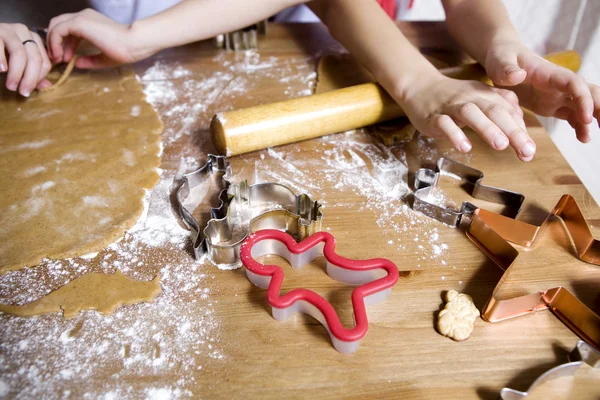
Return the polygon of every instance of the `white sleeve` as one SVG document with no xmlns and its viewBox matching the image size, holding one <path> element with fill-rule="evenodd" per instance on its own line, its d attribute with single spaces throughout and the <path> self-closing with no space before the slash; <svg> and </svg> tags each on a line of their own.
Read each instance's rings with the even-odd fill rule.
<svg viewBox="0 0 600 400">
<path fill-rule="evenodd" d="M 120 23 L 125 24 L 129 24 L 137 20 L 145 18 L 164 11 L 183 0 L 90 0 L 91 6 L 99 12 Z"/>
</svg>

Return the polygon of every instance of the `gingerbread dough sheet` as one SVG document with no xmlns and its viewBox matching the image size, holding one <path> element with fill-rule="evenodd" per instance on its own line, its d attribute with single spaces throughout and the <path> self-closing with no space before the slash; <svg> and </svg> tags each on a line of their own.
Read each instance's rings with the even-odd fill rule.
<svg viewBox="0 0 600 400">
<path fill-rule="evenodd" d="M 317 84 L 315 90 L 315 94 L 323 93 L 328 91 L 375 81 L 371 73 L 349 54 L 340 54 L 336 55 L 326 55 L 319 60 L 317 71 Z M 411 140 L 416 131 L 407 118 L 400 118 L 400 119 L 378 124 L 374 126 L 367 127 L 367 131 L 381 141 L 387 146 L 399 141 L 406 141 Z M 430 62 L 439 68 L 447 65 L 431 57 L 427 57 Z"/>
<path fill-rule="evenodd" d="M 158 275 L 150 281 L 138 281 L 130 279 L 117 270 L 114 274 L 106 274 L 90 273 L 82 276 L 70 282 L 64 286 L 33 302 L 20 306 L 0 305 L 0 312 L 17 316 L 28 317 L 63 311 L 64 318 L 74 318 L 80 311 L 93 309 L 105 314 L 110 314 L 122 304 L 133 304 L 141 302 L 151 302 L 161 290 Z"/>
<path fill-rule="evenodd" d="M 3 122 L 0 126 L 0 185 L 2 192 L 0 199 L 0 273 L 38 264 L 43 258 L 61 258 L 82 255 L 97 251 L 121 237 L 136 221 L 142 212 L 145 189 L 151 189 L 157 181 L 162 123 L 153 109 L 145 100 L 141 87 L 132 71 L 112 70 L 100 72 L 74 72 L 67 81 L 53 91 L 32 94 L 31 98 L 26 99 L 0 88 L 0 113 Z"/>
</svg>

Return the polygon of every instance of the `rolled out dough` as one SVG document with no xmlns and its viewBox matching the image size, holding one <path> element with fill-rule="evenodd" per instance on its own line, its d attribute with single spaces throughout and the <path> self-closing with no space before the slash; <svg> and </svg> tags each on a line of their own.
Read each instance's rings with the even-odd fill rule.
<svg viewBox="0 0 600 400">
<path fill-rule="evenodd" d="M 318 65 L 317 74 L 317 84 L 315 90 L 315 94 L 323 93 L 328 91 L 375 81 L 371 73 L 349 54 L 337 54 L 335 55 L 327 55 L 321 58 Z M 416 130 L 407 118 L 402 118 L 373 126 L 367 127 L 367 131 L 385 144 L 390 145 L 396 142 L 411 140 Z M 429 61 L 439 68 L 446 65 L 428 56 Z"/>
<path fill-rule="evenodd" d="M 75 317 L 81 310 L 96 310 L 104 314 L 110 314 L 119 306 L 125 304 L 132 304 L 140 302 L 150 302 L 161 290 L 158 275 L 152 281 L 136 281 L 130 279 L 117 270 L 114 274 L 108 274 L 90 273 L 73 280 L 64 286 L 33 302 L 20 306 L 0 305 L 0 312 L 17 316 L 28 317 L 62 311 L 65 318 Z"/>
<path fill-rule="evenodd" d="M 0 242 L 0 272 L 36 265 L 44 258 L 59 258 L 77 256 L 96 251 L 120 238 L 135 222 L 143 210 L 143 196 L 158 180 L 161 122 L 154 110 L 145 100 L 142 88 L 131 70 L 112 69 L 100 72 L 74 72 L 66 82 L 52 91 L 33 94 L 31 98 L 25 99 L 5 90 L 0 90 L 0 113 L 3 122 L 0 126 Z"/>
</svg>

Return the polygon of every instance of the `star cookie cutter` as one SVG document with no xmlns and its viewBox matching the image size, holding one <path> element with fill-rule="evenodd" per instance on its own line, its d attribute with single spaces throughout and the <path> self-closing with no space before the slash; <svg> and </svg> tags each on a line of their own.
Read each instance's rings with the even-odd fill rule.
<svg viewBox="0 0 600 400">
<path fill-rule="evenodd" d="M 414 188 L 415 186 L 413 209 L 450 226 L 458 227 L 463 222 L 469 223 L 471 214 L 478 208 L 473 204 L 466 201 L 462 203 L 460 210 L 456 210 L 451 207 L 441 206 L 430 200 L 431 191 L 436 188 L 441 175 L 452 176 L 465 181 L 465 190 L 474 198 L 488 201 L 504 205 L 503 215 L 513 218 L 517 216 L 524 201 L 524 196 L 518 193 L 481 184 L 485 176 L 481 171 L 455 161 L 444 158 L 439 158 L 436 165 L 436 170 L 421 168 L 415 173 Z"/>
<path fill-rule="evenodd" d="M 297 312 L 306 313 L 319 321 L 329 332 L 334 348 L 341 353 L 352 353 L 357 350 L 361 339 L 366 335 L 368 328 L 368 320 L 365 307 L 389 298 L 392 288 L 398 280 L 399 274 L 396 264 L 386 259 L 378 258 L 366 260 L 355 260 L 347 259 L 336 254 L 334 237 L 326 232 L 318 232 L 298 243 L 289 235 L 277 230 L 262 230 L 247 237 L 241 249 L 241 260 L 246 269 L 247 278 L 256 286 L 267 290 L 267 301 L 271 305 L 273 317 L 277 320 L 285 320 Z M 307 289 L 293 289 L 281 297 L 280 293 L 284 275 L 280 267 L 273 265 L 264 265 L 256 261 L 256 258 L 270 254 L 276 254 L 286 259 L 294 269 L 300 268 L 321 255 L 327 260 L 326 272 L 334 280 L 357 286 L 352 293 L 352 297 L 355 325 L 352 329 L 344 328 L 332 305 L 316 293 Z"/>
<path fill-rule="evenodd" d="M 541 226 L 529 224 L 479 209 L 474 212 L 471 223 L 466 233 L 476 246 L 480 249 L 505 272 L 495 288 L 491 297 L 482 312 L 482 319 L 491 322 L 497 322 L 548 309 L 580 338 L 595 348 L 600 350 L 600 316 L 582 302 L 565 288 L 561 286 L 514 298 L 499 301 L 498 293 L 511 272 L 511 266 L 520 254 L 509 242 L 530 246 L 546 223 L 553 216 L 560 217 L 575 247 L 577 257 L 584 262 L 600 266 L 600 242 L 594 238 L 579 207 L 572 196 L 564 194 Z"/>
<path fill-rule="evenodd" d="M 600 368 L 600 352 L 592 347 L 584 341 L 579 340 L 574 349 L 569 356 L 569 362 L 560 365 L 549 370 L 536 379 L 525 392 L 523 392 L 508 388 L 503 388 L 500 393 L 500 400 L 518 400 L 525 399 L 537 387 L 549 381 L 565 376 L 573 376 L 584 363 L 589 365 L 593 368 Z"/>
<path fill-rule="evenodd" d="M 290 188 L 277 183 L 262 183 L 250 185 L 245 181 L 233 185 L 227 180 L 231 174 L 231 167 L 225 156 L 209 155 L 209 160 L 205 165 L 197 170 L 183 176 L 183 181 L 176 194 L 180 215 L 188 227 L 197 233 L 193 243 L 195 259 L 201 259 L 204 255 L 212 263 L 221 269 L 235 269 L 241 266 L 239 253 L 241 243 L 252 232 L 263 229 L 278 229 L 289 233 L 297 240 L 301 240 L 321 230 L 323 216 L 320 210 L 321 205 L 305 194 L 296 195 Z M 194 187 L 201 185 L 217 173 L 221 175 L 220 185 L 219 206 L 210 210 L 210 219 L 202 230 L 190 210 L 185 207 L 184 202 Z"/>
</svg>

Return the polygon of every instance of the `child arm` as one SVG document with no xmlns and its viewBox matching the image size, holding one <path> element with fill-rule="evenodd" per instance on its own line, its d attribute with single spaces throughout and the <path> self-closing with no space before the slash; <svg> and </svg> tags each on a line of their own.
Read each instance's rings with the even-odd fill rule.
<svg viewBox="0 0 600 400">
<path fill-rule="evenodd" d="M 83 38 L 89 41 L 103 52 L 99 56 L 80 57 L 75 65 L 79 68 L 99 68 L 138 61 L 167 48 L 213 37 L 222 33 L 240 29 L 267 18 L 285 8 L 303 2 L 299 0 L 186 0 L 158 14 L 135 22 L 128 26 L 118 23 L 90 8 L 74 14 L 63 14 L 52 19 L 49 25 L 48 44 L 50 57 L 53 62 L 68 62 L 72 57 L 79 40 Z"/>
<path fill-rule="evenodd" d="M 397 27 L 373 0 L 321 0 L 310 2 L 311 7 L 329 28 L 331 33 L 373 74 L 376 79 L 401 106 L 415 127 L 421 132 L 432 137 L 447 137 L 459 151 L 468 152 L 473 147 L 461 128 L 467 126 L 473 129 L 494 149 L 501 150 L 511 145 L 521 160 L 530 161 L 535 153 L 535 144 L 526 132 L 522 113 L 515 94 L 507 90 L 487 86 L 479 82 L 453 80 L 442 75 L 411 45 Z"/>
<path fill-rule="evenodd" d="M 522 105 L 538 114 L 567 120 L 575 130 L 578 139 L 582 142 L 590 141 L 589 130 L 594 117 L 600 121 L 600 87 L 588 83 L 574 72 L 550 63 L 523 45 L 511 23 L 505 8 L 499 0 L 442 0 L 446 13 L 449 30 L 455 39 L 476 59 L 483 65 L 497 87 L 510 87 L 518 96 Z"/>
</svg>

